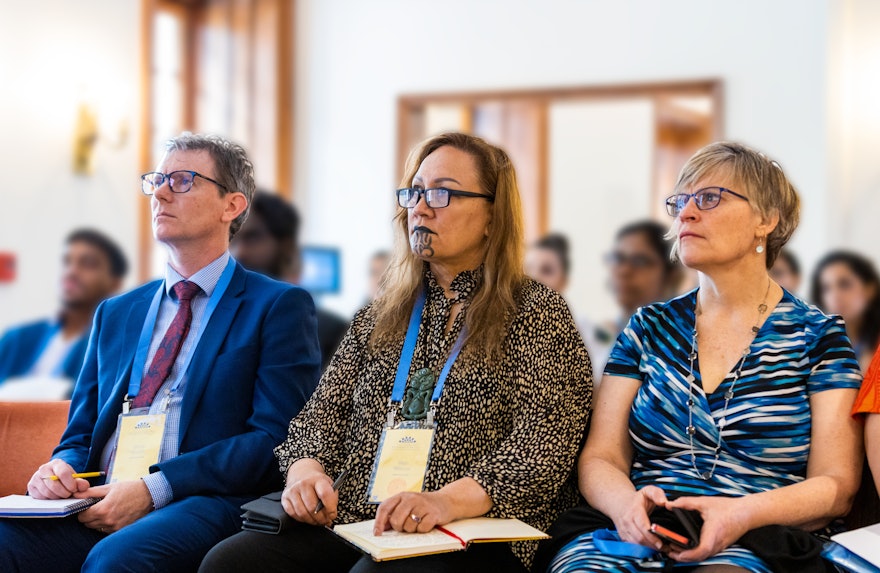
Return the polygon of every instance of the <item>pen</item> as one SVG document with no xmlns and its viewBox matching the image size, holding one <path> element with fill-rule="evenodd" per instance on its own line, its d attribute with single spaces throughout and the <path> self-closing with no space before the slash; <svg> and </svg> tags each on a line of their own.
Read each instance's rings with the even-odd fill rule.
<svg viewBox="0 0 880 573">
<path fill-rule="evenodd" d="M 106 472 L 100 471 L 95 472 L 75 473 L 71 474 L 73 478 L 88 478 L 104 476 Z M 41 478 L 44 480 L 51 480 L 56 481 L 60 479 L 57 475 L 52 475 Z"/>
<path fill-rule="evenodd" d="M 337 491 L 349 473 L 350 468 L 346 468 L 337 478 L 332 485 L 332 490 Z M 323 501 L 319 499 L 319 501 L 313 513 L 316 514 L 320 512 L 324 507 Z"/>
</svg>

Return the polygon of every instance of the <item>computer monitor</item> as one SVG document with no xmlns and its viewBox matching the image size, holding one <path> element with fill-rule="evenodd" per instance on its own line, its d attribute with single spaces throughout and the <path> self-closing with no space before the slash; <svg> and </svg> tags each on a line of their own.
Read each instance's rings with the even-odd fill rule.
<svg viewBox="0 0 880 573">
<path fill-rule="evenodd" d="M 341 277 L 341 254 L 339 248 L 312 246 L 306 246 L 301 249 L 302 264 L 300 276 L 300 286 L 313 294 L 336 294 L 340 293 Z"/>
</svg>

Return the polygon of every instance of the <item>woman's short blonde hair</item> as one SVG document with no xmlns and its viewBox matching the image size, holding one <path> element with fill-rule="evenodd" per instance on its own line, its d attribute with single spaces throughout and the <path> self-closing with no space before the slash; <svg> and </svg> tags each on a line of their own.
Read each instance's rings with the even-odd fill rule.
<svg viewBox="0 0 880 573">
<path fill-rule="evenodd" d="M 796 189 L 786 176 L 779 163 L 760 152 L 735 142 L 715 142 L 701 149 L 689 159 L 680 172 L 675 188 L 675 193 L 685 193 L 703 179 L 719 173 L 729 176 L 740 188 L 731 190 L 746 194 L 752 207 L 766 219 L 777 213 L 780 221 L 766 238 L 766 268 L 771 269 L 781 249 L 788 241 L 799 224 L 800 210 L 800 200 Z M 679 244 L 677 239 L 672 250 L 673 258 L 678 256 Z"/>
<path fill-rule="evenodd" d="M 466 313 L 467 340 L 492 356 L 498 356 L 511 318 L 517 306 L 524 275 L 523 268 L 524 238 L 522 208 L 514 167 L 505 151 L 473 135 L 451 132 L 429 138 L 411 151 L 400 186 L 409 188 L 424 159 L 441 147 L 449 146 L 469 154 L 474 160 L 481 192 L 492 196 L 490 229 L 484 245 L 482 282 L 473 294 Z M 423 286 L 423 262 L 412 253 L 409 242 L 408 209 L 400 208 L 394 218 L 395 245 L 391 261 L 383 277 L 380 290 L 381 295 L 374 304 L 378 320 L 370 341 L 375 345 L 388 336 L 393 336 L 404 331 L 417 294 Z"/>
</svg>

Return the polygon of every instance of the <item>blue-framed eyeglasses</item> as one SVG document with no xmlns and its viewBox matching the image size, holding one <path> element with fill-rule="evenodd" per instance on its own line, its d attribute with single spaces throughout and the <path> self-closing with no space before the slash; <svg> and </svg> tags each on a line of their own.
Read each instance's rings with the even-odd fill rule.
<svg viewBox="0 0 880 573">
<path fill-rule="evenodd" d="M 665 204 L 669 215 L 676 218 L 684 208 L 689 200 L 693 198 L 696 205 L 699 210 L 709 210 L 718 206 L 721 201 L 722 193 L 727 193 L 742 199 L 748 202 L 748 198 L 731 190 L 721 187 L 707 187 L 698 190 L 691 194 L 684 193 L 672 195 L 665 200 Z"/>
<path fill-rule="evenodd" d="M 438 188 L 425 189 L 417 188 L 403 188 L 396 191 L 399 206 L 405 208 L 414 208 L 418 203 L 423 194 L 429 208 L 444 208 L 448 206 L 452 196 L 479 198 L 494 202 L 494 197 L 488 195 L 440 187 Z"/>
<path fill-rule="evenodd" d="M 180 194 L 189 192 L 193 185 L 196 176 L 213 183 L 225 191 L 228 189 L 225 186 L 213 179 L 191 170 L 179 170 L 167 174 L 159 172 L 149 172 L 142 175 L 142 191 L 145 195 L 152 196 L 167 180 L 171 191 Z"/>
</svg>

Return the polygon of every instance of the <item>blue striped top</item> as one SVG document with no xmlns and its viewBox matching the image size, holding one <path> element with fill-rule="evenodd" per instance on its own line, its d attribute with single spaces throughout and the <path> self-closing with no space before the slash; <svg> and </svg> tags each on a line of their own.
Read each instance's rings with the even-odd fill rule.
<svg viewBox="0 0 880 573">
<path fill-rule="evenodd" d="M 805 480 L 811 438 L 810 396 L 817 392 L 841 388 L 858 389 L 862 377 L 841 317 L 829 317 L 786 291 L 754 339 L 728 407 L 717 468 L 709 480 L 700 479 L 692 466 L 690 441 L 686 429 L 688 424 L 689 354 L 695 320 L 696 289 L 678 298 L 639 309 L 619 337 L 604 371 L 606 375 L 640 379 L 642 383 L 630 410 L 629 431 L 635 453 L 630 477 L 637 488 L 656 484 L 674 497 L 681 495 L 721 495 L 738 496 L 782 487 Z M 724 395 L 735 377 L 732 370 L 716 390 L 708 395 L 702 389 L 698 355 L 694 365 L 694 412 L 696 465 L 703 472 L 711 469 L 718 436 L 718 424 L 724 409 Z"/>
</svg>

